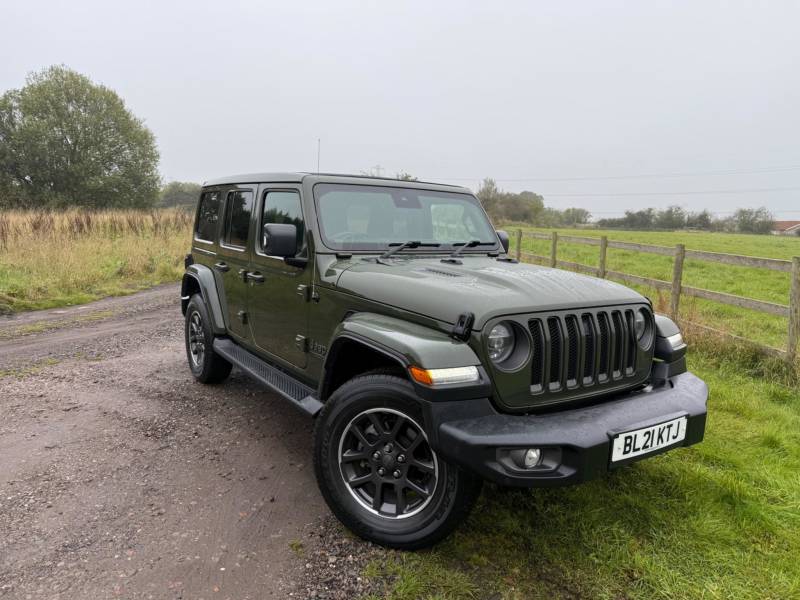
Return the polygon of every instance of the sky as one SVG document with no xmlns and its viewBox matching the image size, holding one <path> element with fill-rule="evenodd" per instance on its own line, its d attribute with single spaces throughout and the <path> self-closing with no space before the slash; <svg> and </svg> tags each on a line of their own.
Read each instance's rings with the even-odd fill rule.
<svg viewBox="0 0 800 600">
<path fill-rule="evenodd" d="M 493 177 L 503 190 L 540 192 L 549 207 L 585 207 L 597 218 L 619 215 L 625 210 L 673 205 L 725 215 L 740 207 L 766 206 L 779 218 L 800 220 L 800 2 L 679 1 L 373 2 L 241 2 L 90 0 L 52 1 L 20 0 L 4 3 L 0 40 L 0 92 L 23 86 L 27 73 L 55 64 L 66 65 L 117 91 L 157 137 L 164 180 L 202 181 L 233 173 L 291 170 L 317 171 L 318 146 L 321 171 L 356 173 L 373 170 L 391 176 L 404 171 L 424 180 L 456 183 L 476 189 L 483 177 Z"/>
</svg>

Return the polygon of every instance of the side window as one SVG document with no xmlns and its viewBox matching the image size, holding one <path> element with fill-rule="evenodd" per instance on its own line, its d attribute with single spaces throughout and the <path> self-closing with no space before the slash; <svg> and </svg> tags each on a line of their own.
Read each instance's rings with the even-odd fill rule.
<svg viewBox="0 0 800 600">
<path fill-rule="evenodd" d="M 223 238 L 224 245 L 242 249 L 246 248 L 247 244 L 252 207 L 252 200 L 253 194 L 249 191 L 232 191 L 227 194 L 225 213 L 225 224 Z"/>
<path fill-rule="evenodd" d="M 259 239 L 263 239 L 263 226 L 267 224 L 292 224 L 296 226 L 297 230 L 297 248 L 303 248 L 304 240 L 304 224 L 299 193 L 296 191 L 268 191 L 265 195 L 263 212 L 261 222 L 262 231 Z"/>
<path fill-rule="evenodd" d="M 211 242 L 215 242 L 217 235 L 217 226 L 219 214 L 220 193 L 215 191 L 202 193 L 198 210 L 196 227 L 195 232 L 195 238 L 202 241 Z"/>
</svg>

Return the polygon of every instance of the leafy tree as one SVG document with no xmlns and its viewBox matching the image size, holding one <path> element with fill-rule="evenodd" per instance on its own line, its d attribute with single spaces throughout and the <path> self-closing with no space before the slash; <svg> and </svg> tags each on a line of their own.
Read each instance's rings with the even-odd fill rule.
<svg viewBox="0 0 800 600">
<path fill-rule="evenodd" d="M 194 207 L 200 195 L 201 185 L 193 182 L 187 182 L 171 181 L 161 189 L 159 197 L 159 205 L 165 207 L 181 206 Z"/>
<path fill-rule="evenodd" d="M 672 205 L 663 210 L 658 212 L 654 220 L 654 226 L 658 229 L 673 230 L 685 228 L 686 222 L 686 213 L 680 206 Z"/>
<path fill-rule="evenodd" d="M 765 207 L 761 207 L 756 209 L 738 209 L 734 214 L 733 219 L 736 224 L 736 230 L 745 233 L 756 233 L 763 234 L 770 233 L 774 227 L 774 219 L 771 213 Z"/>
<path fill-rule="evenodd" d="M 25 207 L 81 205 L 94 208 L 117 207 L 150 207 L 157 200 L 160 182 L 157 168 L 159 156 L 153 134 L 126 107 L 123 101 L 115 92 L 64 66 L 53 66 L 29 75 L 24 88 L 6 91 L 0 99 L 0 203 Z"/>
<path fill-rule="evenodd" d="M 403 181 L 418 181 L 418 178 L 412 175 L 407 172 L 404 171 L 396 174 L 396 179 Z"/>
<path fill-rule="evenodd" d="M 562 213 L 562 220 L 564 225 L 570 227 L 577 225 L 582 225 L 588 223 L 591 217 L 591 213 L 585 209 L 579 208 L 567 208 Z"/>
<path fill-rule="evenodd" d="M 698 213 L 689 213 L 686 218 L 686 226 L 693 229 L 710 230 L 712 229 L 713 218 L 711 214 L 708 210 L 704 210 Z"/>
<path fill-rule="evenodd" d="M 485 178 L 482 182 L 476 194 L 486 212 L 494 219 L 499 220 L 498 206 L 500 202 L 500 198 L 501 194 L 498 189 L 495 181 L 490 178 Z"/>
</svg>

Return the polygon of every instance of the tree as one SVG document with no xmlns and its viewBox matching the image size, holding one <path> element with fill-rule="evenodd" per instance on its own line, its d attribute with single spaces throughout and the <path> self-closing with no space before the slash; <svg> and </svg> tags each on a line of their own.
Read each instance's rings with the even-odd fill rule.
<svg viewBox="0 0 800 600">
<path fill-rule="evenodd" d="M 396 174 L 396 179 L 403 181 L 418 181 L 418 178 L 414 176 L 407 172 L 403 171 Z"/>
<path fill-rule="evenodd" d="M 694 229 L 711 230 L 712 226 L 713 218 L 710 212 L 704 209 L 704 210 L 698 213 L 689 213 L 686 218 L 686 226 Z"/>
<path fill-rule="evenodd" d="M 660 229 L 671 230 L 682 229 L 686 224 L 686 213 L 680 206 L 672 205 L 657 213 L 654 222 L 655 228 Z"/>
<path fill-rule="evenodd" d="M 757 209 L 738 209 L 734 214 L 733 218 L 736 225 L 736 230 L 745 233 L 752 233 L 763 234 L 770 233 L 774 227 L 774 219 L 771 213 L 765 207 L 761 207 Z"/>
<path fill-rule="evenodd" d="M 480 187 L 476 193 L 477 198 L 479 199 L 484 209 L 492 218 L 492 219 L 499 220 L 499 214 L 497 214 L 497 210 L 500 200 L 500 193 L 494 180 L 490 178 L 485 178 L 482 182 Z"/>
<path fill-rule="evenodd" d="M 159 205 L 165 207 L 181 206 L 190 207 L 194 207 L 198 200 L 201 189 L 201 185 L 196 183 L 173 181 L 163 187 L 160 193 L 159 200 Z"/>
<path fill-rule="evenodd" d="M 564 225 L 570 227 L 577 225 L 582 225 L 588 223 L 591 217 L 591 213 L 585 209 L 579 208 L 567 208 L 562 213 L 562 220 Z"/>
<path fill-rule="evenodd" d="M 158 197 L 160 180 L 157 169 L 159 156 L 153 134 L 126 107 L 123 101 L 115 92 L 64 66 L 54 66 L 29 75 L 23 88 L 6 92 L 0 99 L 0 203 L 28 208 L 79 205 L 96 208 L 117 207 L 150 207 Z"/>
</svg>

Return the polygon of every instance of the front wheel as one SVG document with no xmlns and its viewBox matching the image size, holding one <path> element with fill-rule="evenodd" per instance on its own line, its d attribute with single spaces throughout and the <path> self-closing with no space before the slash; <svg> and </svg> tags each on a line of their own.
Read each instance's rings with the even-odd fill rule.
<svg viewBox="0 0 800 600">
<path fill-rule="evenodd" d="M 202 298 L 198 293 L 191 297 L 187 307 L 185 318 L 185 341 L 188 363 L 193 376 L 202 383 L 217 383 L 226 379 L 231 371 L 232 365 L 213 350 L 213 334 L 210 325 L 208 312 Z"/>
<path fill-rule="evenodd" d="M 404 549 L 416 549 L 432 545 L 447 535 L 466 518 L 481 490 L 481 480 L 447 462 L 432 449 L 426 435 L 418 399 L 408 381 L 399 377 L 383 374 L 368 374 L 357 377 L 346 383 L 333 394 L 317 418 L 315 428 L 314 463 L 318 484 L 328 505 L 341 522 L 361 537 L 385 546 Z"/>
</svg>

